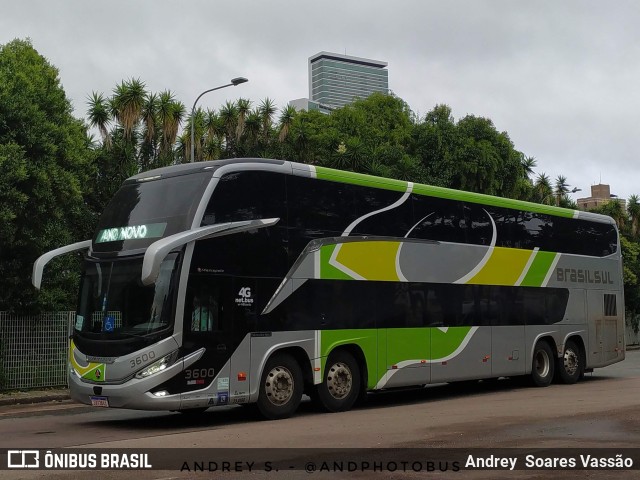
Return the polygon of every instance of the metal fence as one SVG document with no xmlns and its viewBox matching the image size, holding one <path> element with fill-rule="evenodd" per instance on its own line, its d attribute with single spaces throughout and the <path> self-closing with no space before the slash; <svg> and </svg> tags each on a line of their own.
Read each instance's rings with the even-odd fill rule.
<svg viewBox="0 0 640 480">
<path fill-rule="evenodd" d="M 0 312 L 0 390 L 28 389 L 67 386 L 67 363 L 69 347 L 69 336 L 75 316 L 75 312 L 61 312 L 49 313 L 36 316 L 19 316 L 10 314 L 6 312 Z"/>
</svg>

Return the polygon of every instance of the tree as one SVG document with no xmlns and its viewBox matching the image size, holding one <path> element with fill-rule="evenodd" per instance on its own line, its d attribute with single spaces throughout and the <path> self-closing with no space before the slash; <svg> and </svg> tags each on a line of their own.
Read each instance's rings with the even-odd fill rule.
<svg viewBox="0 0 640 480">
<path fill-rule="evenodd" d="M 278 138 L 280 142 L 284 142 L 288 135 L 294 118 L 296 114 L 296 109 L 291 105 L 289 105 L 282 110 L 279 120 L 279 134 Z"/>
<path fill-rule="evenodd" d="M 640 196 L 634 194 L 629 197 L 627 205 L 627 210 L 631 226 L 631 231 L 630 231 L 632 239 L 637 239 L 638 231 L 638 227 L 640 219 Z"/>
<path fill-rule="evenodd" d="M 114 88 L 111 97 L 106 97 L 101 93 L 93 92 L 88 101 L 88 123 L 99 130 L 103 144 L 96 149 L 97 159 L 101 172 L 94 181 L 100 183 L 98 189 L 109 194 L 128 177 L 145 170 L 169 165 L 189 157 L 181 151 L 176 154 L 176 141 L 180 126 L 185 116 L 184 104 L 176 100 L 171 91 L 164 91 L 158 94 L 148 92 L 144 83 L 138 79 L 124 80 Z M 104 204 L 107 198 L 101 197 L 94 203 L 99 206 Z M 106 181 L 108 185 L 100 184 Z"/>
<path fill-rule="evenodd" d="M 531 200 L 537 203 L 545 204 L 550 205 L 554 202 L 553 195 L 553 188 L 551 184 L 551 180 L 549 176 L 542 171 L 536 178 L 533 189 L 533 195 Z"/>
<path fill-rule="evenodd" d="M 566 197 L 568 192 L 569 192 L 568 185 L 566 177 L 562 175 L 558 175 L 556 179 L 555 185 L 554 194 L 556 198 L 556 206 L 561 206 L 561 200 Z"/>
<path fill-rule="evenodd" d="M 620 239 L 623 259 L 623 273 L 625 304 L 626 316 L 627 322 L 631 325 L 635 332 L 638 332 L 640 316 L 640 243 L 632 241 L 622 235 Z"/>
<path fill-rule="evenodd" d="M 89 210 L 84 197 L 91 188 L 90 177 L 93 173 L 92 158 L 85 126 L 71 115 L 72 107 L 61 86 L 57 69 L 36 51 L 28 40 L 15 40 L 0 47 L 0 193 L 0 232 L 2 239 L 0 254 L 0 310 L 30 312 L 45 308 L 72 308 L 77 287 L 77 261 L 74 257 L 55 260 L 48 268 L 42 293 L 38 296 L 30 284 L 32 265 L 38 256 L 62 245 L 89 238 L 95 218 Z"/>
</svg>

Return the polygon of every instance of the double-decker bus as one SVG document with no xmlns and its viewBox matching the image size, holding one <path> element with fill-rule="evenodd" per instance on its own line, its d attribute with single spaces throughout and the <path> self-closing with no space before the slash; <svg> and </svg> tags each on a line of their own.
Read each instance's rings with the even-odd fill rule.
<svg viewBox="0 0 640 480">
<path fill-rule="evenodd" d="M 196 412 L 218 405 L 256 403 L 263 416 L 274 419 L 293 415 L 305 392 L 328 411 L 348 411 L 365 392 L 401 387 L 526 375 L 538 387 L 553 382 L 576 383 L 586 371 L 624 360 L 624 306 L 620 247 L 616 223 L 607 216 L 278 160 L 235 159 L 173 166 L 145 172 L 127 179 L 103 211 L 93 238 L 46 253 L 34 263 L 33 284 L 39 288 L 45 264 L 55 256 L 77 250 L 86 251 L 69 357 L 69 384 L 72 397 L 82 403 L 105 407 Z"/>
</svg>

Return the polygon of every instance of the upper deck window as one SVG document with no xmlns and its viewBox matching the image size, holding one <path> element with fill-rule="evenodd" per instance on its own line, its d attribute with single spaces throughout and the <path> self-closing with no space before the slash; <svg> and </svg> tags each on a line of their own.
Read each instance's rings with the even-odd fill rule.
<svg viewBox="0 0 640 480">
<path fill-rule="evenodd" d="M 144 182 L 127 182 L 118 191 L 106 207 L 100 219 L 94 239 L 93 252 L 113 252 L 138 249 L 148 246 L 155 240 L 190 228 L 195 213 L 207 184 L 211 177 L 211 173 L 200 173 L 166 178 Z"/>
</svg>

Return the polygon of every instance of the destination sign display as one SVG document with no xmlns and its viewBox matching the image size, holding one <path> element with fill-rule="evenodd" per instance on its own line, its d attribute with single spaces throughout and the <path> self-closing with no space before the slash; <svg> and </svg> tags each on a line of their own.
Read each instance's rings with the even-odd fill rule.
<svg viewBox="0 0 640 480">
<path fill-rule="evenodd" d="M 155 238 L 161 238 L 163 235 L 167 225 L 166 223 L 156 223 L 152 224 L 148 224 L 114 227 L 100 230 L 94 243 L 103 243 L 128 240 Z"/>
</svg>

